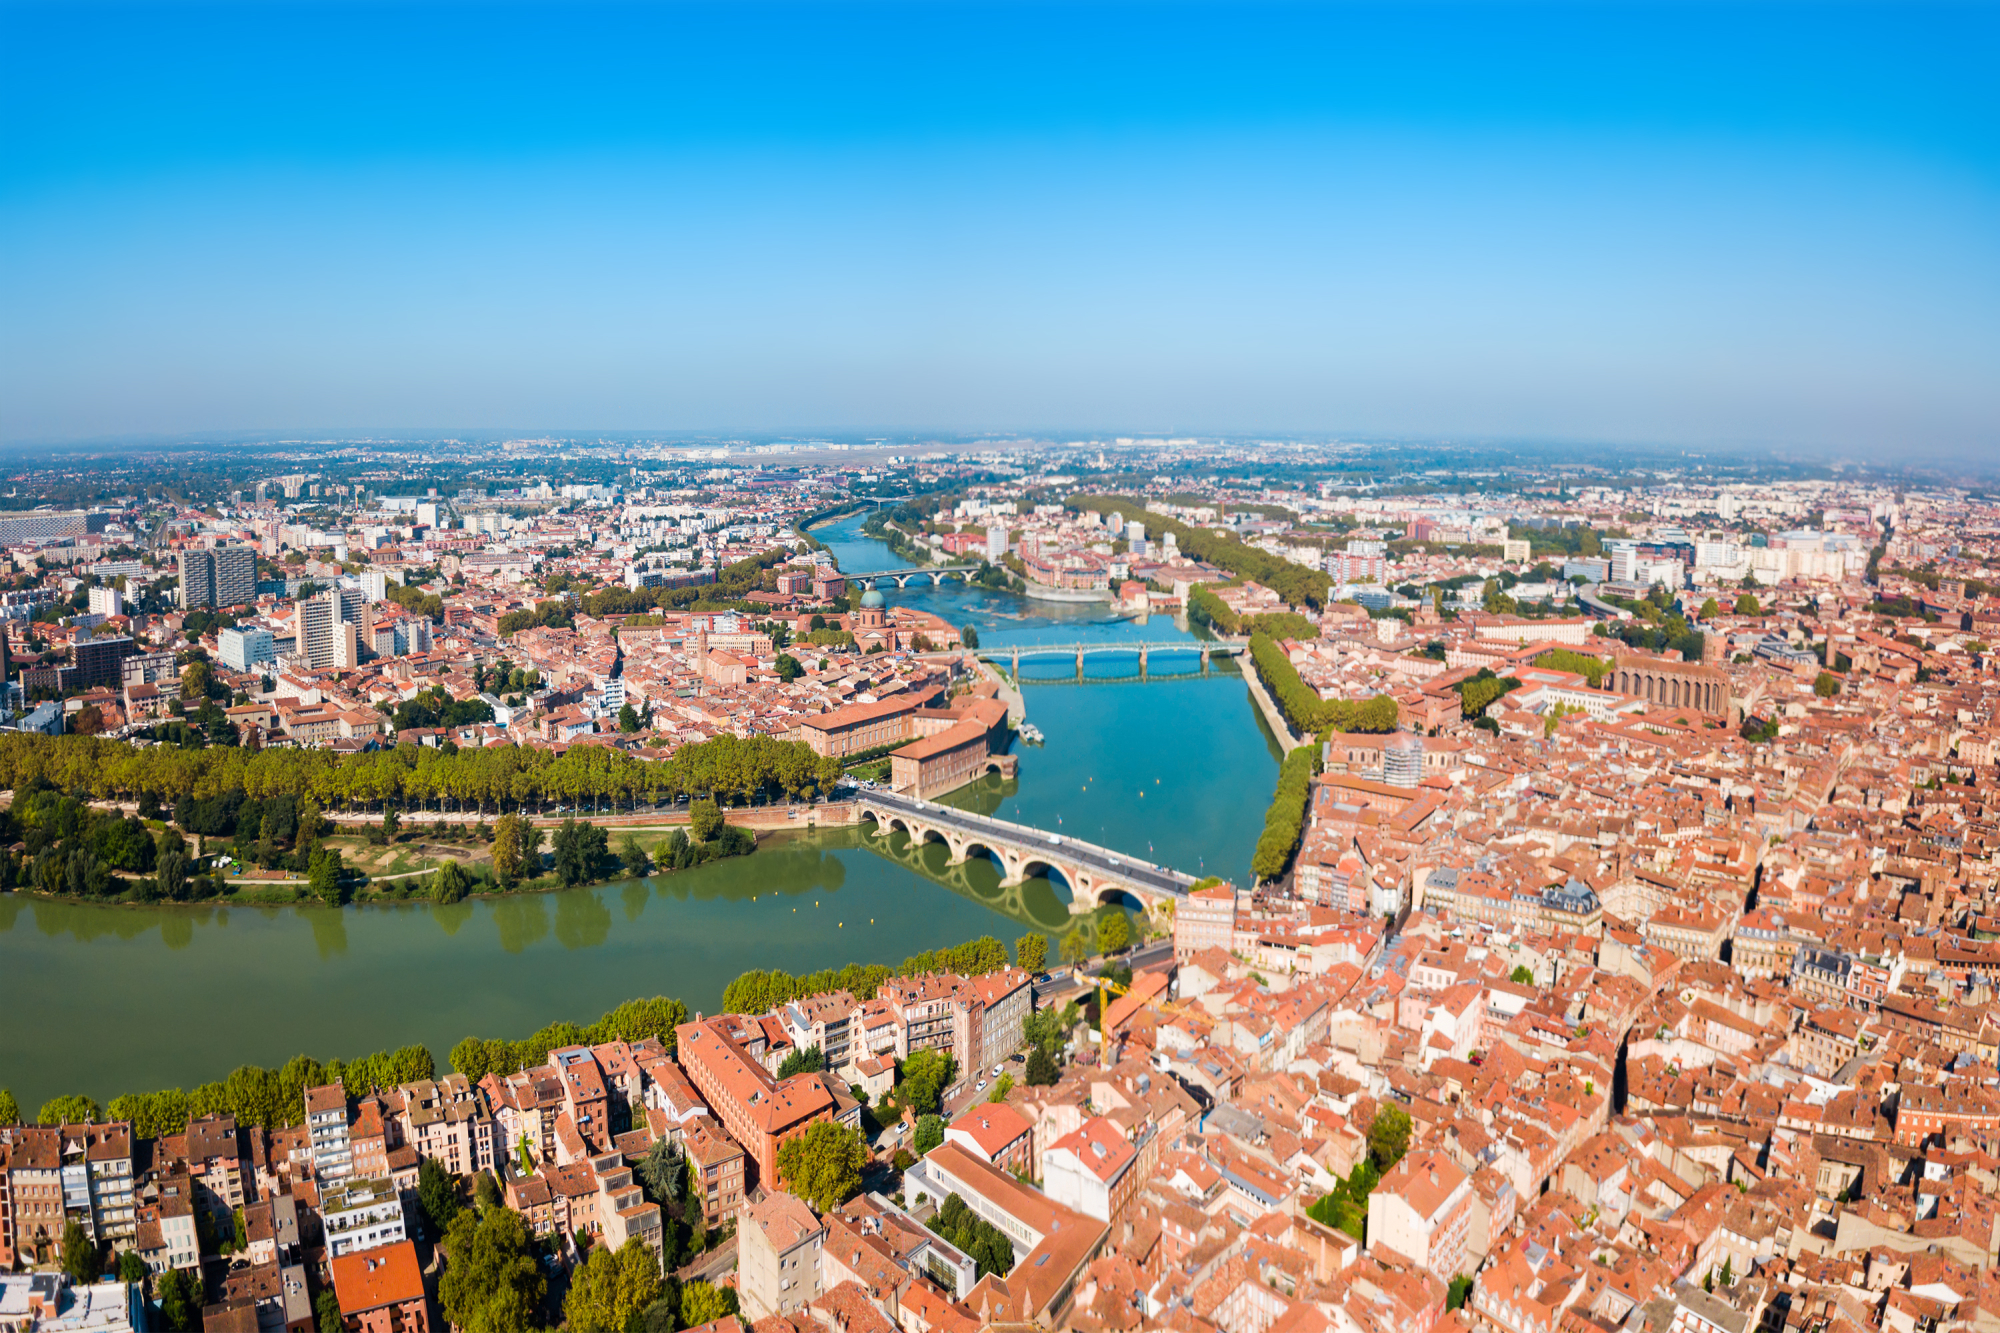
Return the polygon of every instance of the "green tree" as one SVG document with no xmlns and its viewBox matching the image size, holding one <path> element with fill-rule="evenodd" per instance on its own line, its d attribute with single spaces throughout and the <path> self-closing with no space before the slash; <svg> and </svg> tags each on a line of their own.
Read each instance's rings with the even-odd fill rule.
<svg viewBox="0 0 2000 1333">
<path fill-rule="evenodd" d="M 496 877 L 503 886 L 510 889 L 523 880 L 539 876 L 543 830 L 531 824 L 526 817 L 517 813 L 508 813 L 496 821 L 492 852 Z"/>
<path fill-rule="evenodd" d="M 1737 598 L 1734 605 L 1734 614 L 1741 616 L 1760 616 L 1762 612 L 1758 598 L 1749 592 L 1742 592 Z"/>
<path fill-rule="evenodd" d="M 570 1288 L 563 1302 L 568 1327 L 576 1333 L 624 1333 L 629 1324 L 659 1299 L 663 1288 L 659 1261 L 642 1240 L 632 1237 L 615 1253 L 602 1245 L 593 1247 L 587 1261 L 572 1275 Z"/>
<path fill-rule="evenodd" d="M 1720 614 L 1720 606 L 1715 598 L 1709 597 L 1703 603 L 1698 613 L 1701 619 L 1710 620 Z"/>
<path fill-rule="evenodd" d="M 1074 1000 L 1060 1009 L 1048 1008 L 1035 1011 L 1023 1023 L 1023 1038 L 1052 1058 L 1065 1043 L 1081 1017 L 1080 1008 Z"/>
<path fill-rule="evenodd" d="M 1012 1073 L 1003 1073 L 995 1082 L 986 1099 L 990 1103 L 999 1103 L 1005 1101 L 1008 1093 L 1014 1085 L 1014 1079 Z"/>
<path fill-rule="evenodd" d="M 897 1099 L 920 1114 L 935 1113 L 940 1109 L 942 1094 L 950 1085 L 955 1074 L 955 1060 L 949 1055 L 935 1049 L 923 1049 L 911 1053 L 902 1063 Z"/>
<path fill-rule="evenodd" d="M 1016 964 L 1030 974 L 1040 974 L 1046 970 L 1048 953 L 1046 936 L 1038 932 L 1032 932 L 1021 937 L 1016 941 L 1015 952 Z"/>
<path fill-rule="evenodd" d="M 554 869 L 559 880 L 568 888 L 598 879 L 600 865 L 606 854 L 607 833 L 603 829 L 589 822 L 567 817 L 558 828 L 552 841 Z"/>
<path fill-rule="evenodd" d="M 199 1333 L 202 1308 L 204 1303 L 201 1283 L 198 1275 L 191 1275 L 176 1269 L 167 1269 L 155 1281 L 155 1298 L 168 1333 Z"/>
<path fill-rule="evenodd" d="M 460 1210 L 457 1179 L 436 1157 L 424 1156 L 420 1160 L 418 1191 L 419 1203 L 431 1226 L 430 1236 L 444 1237 Z"/>
<path fill-rule="evenodd" d="M 446 1318 L 463 1333 L 524 1333 L 535 1325 L 535 1311 L 547 1288 L 527 1225 L 519 1214 L 503 1207 L 479 1213 L 460 1211 L 448 1231 L 443 1245 L 449 1262 L 438 1286 L 439 1305 Z"/>
<path fill-rule="evenodd" d="M 134 1250 L 127 1249 L 119 1253 L 116 1277 L 118 1281 L 130 1284 L 144 1282 L 149 1271 L 145 1263 Z"/>
<path fill-rule="evenodd" d="M 490 1171 L 482 1171 L 475 1177 L 474 1196 L 475 1207 L 482 1213 L 490 1209 L 500 1207 L 503 1202 L 503 1196 L 498 1183 Z"/>
<path fill-rule="evenodd" d="M 1510 981 L 1516 984 L 1525 985 L 1533 984 L 1534 974 L 1528 966 L 1524 964 L 1515 966 L 1510 975 Z"/>
<path fill-rule="evenodd" d="M 797 658 L 788 653 L 781 653 L 776 658 L 775 669 L 780 681 L 789 684 L 804 675 L 804 667 Z"/>
<path fill-rule="evenodd" d="M 648 1200 L 665 1209 L 670 1209 L 675 1200 L 682 1175 L 681 1156 L 670 1139 L 663 1138 L 655 1140 L 637 1166 L 635 1174 Z"/>
<path fill-rule="evenodd" d="M 1065 964 L 1074 965 L 1081 963 L 1091 956 L 1090 946 L 1080 927 L 1073 927 L 1064 937 L 1061 944 L 1062 959 Z"/>
<path fill-rule="evenodd" d="M 342 854 L 337 848 L 322 848 L 314 853 L 308 876 L 308 892 L 330 905 L 339 906 L 345 902 L 346 887 L 343 881 Z"/>
<path fill-rule="evenodd" d="M 84 1095 L 71 1095 L 53 1099 L 43 1104 L 37 1115 L 37 1123 L 43 1126 L 54 1126 L 95 1122 L 103 1119 L 103 1112 L 95 1101 Z"/>
<path fill-rule="evenodd" d="M 799 1073 L 817 1073 L 825 1068 L 824 1056 L 818 1045 L 795 1049 L 781 1061 L 777 1076 L 781 1080 Z"/>
<path fill-rule="evenodd" d="M 690 1158 L 686 1163 L 686 1169 L 681 1210 L 683 1218 L 688 1228 L 688 1257 L 699 1255 L 707 1250 L 708 1236 L 706 1200 L 697 1168 Z"/>
<path fill-rule="evenodd" d="M 627 832 L 620 840 L 618 856 L 626 871 L 633 876 L 642 877 L 648 874 L 652 869 L 652 858 L 640 844 L 636 834 Z"/>
<path fill-rule="evenodd" d="M 975 626 L 968 623 L 961 628 L 961 643 L 964 648 L 971 650 L 977 650 L 980 645 L 979 635 Z"/>
<path fill-rule="evenodd" d="M 183 700 L 206 699 L 215 685 L 212 665 L 205 661 L 198 660 L 188 664 L 181 673 L 180 696 Z"/>
<path fill-rule="evenodd" d="M 1459 1275 L 1452 1278 L 1449 1285 L 1447 1307 L 1450 1311 L 1463 1308 L 1469 1298 L 1474 1286 L 1473 1278 L 1466 1275 Z"/>
<path fill-rule="evenodd" d="M 629 702 L 620 707 L 618 715 L 618 726 L 621 733 L 630 734 L 639 731 L 642 725 L 639 715 Z"/>
<path fill-rule="evenodd" d="M 449 904 L 461 901 L 470 892 L 471 880 L 461 863 L 454 860 L 445 860 L 431 877 L 430 896 L 434 902 Z"/>
<path fill-rule="evenodd" d="M 63 1232 L 61 1260 L 63 1272 L 73 1284 L 84 1285 L 95 1283 L 102 1272 L 103 1262 L 99 1247 L 78 1220 L 72 1218 L 66 1224 Z"/>
<path fill-rule="evenodd" d="M 318 1333 L 343 1333 L 342 1313 L 335 1293 L 330 1290 L 323 1290 L 316 1296 L 314 1304 Z"/>
<path fill-rule="evenodd" d="M 1116 912 L 1102 919 L 1098 933 L 1099 943 L 1105 953 L 1118 953 L 1130 945 L 1132 933 L 1130 922 L 1123 912 Z"/>
<path fill-rule="evenodd" d="M 393 808 L 385 808 L 382 815 L 381 828 L 385 839 L 393 841 L 399 833 L 401 820 L 397 811 Z"/>
<path fill-rule="evenodd" d="M 1059 1080 L 1059 1071 L 1052 1057 L 1038 1045 L 1030 1052 L 1026 1063 L 1025 1082 L 1030 1086 L 1052 1086 Z"/>
<path fill-rule="evenodd" d="M 1830 699 L 1840 694 L 1842 687 L 1839 677 L 1828 671 L 1821 670 L 1814 679 L 1813 690 L 1816 696 L 1823 699 Z"/>
<path fill-rule="evenodd" d="M 944 1142 L 946 1124 L 940 1115 L 928 1114 L 918 1118 L 912 1147 L 918 1156 L 923 1156 Z"/>
<path fill-rule="evenodd" d="M 685 1329 L 699 1328 L 724 1318 L 740 1314 L 736 1290 L 728 1287 L 716 1287 L 705 1281 L 696 1280 L 683 1285 L 680 1298 L 680 1325 Z"/>
<path fill-rule="evenodd" d="M 0 1126 L 16 1124 L 20 1119 L 19 1105 L 11 1091 L 0 1087 Z"/>
<path fill-rule="evenodd" d="M 824 1213 L 838 1207 L 858 1190 L 868 1153 L 857 1132 L 834 1121 L 819 1121 L 804 1133 L 785 1140 L 778 1151 L 777 1166 L 788 1190 Z"/>
<path fill-rule="evenodd" d="M 711 842 L 721 833 L 725 822 L 724 816 L 714 800 L 706 798 L 693 802 L 690 808 L 690 831 L 695 840 L 702 842 Z"/>
<path fill-rule="evenodd" d="M 1379 1172 L 1385 1172 L 1399 1161 L 1408 1149 L 1413 1121 L 1406 1110 L 1392 1102 L 1383 1102 L 1370 1125 L 1367 1136 L 1371 1159 Z"/>
</svg>

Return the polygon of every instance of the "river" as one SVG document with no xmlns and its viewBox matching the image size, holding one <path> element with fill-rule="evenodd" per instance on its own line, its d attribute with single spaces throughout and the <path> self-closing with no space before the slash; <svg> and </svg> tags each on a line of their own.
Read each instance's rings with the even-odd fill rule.
<svg viewBox="0 0 2000 1333">
<path fill-rule="evenodd" d="M 556 1018 L 588 1021 L 627 997 L 666 993 L 713 1012 L 729 979 L 755 966 L 801 972 L 851 961 L 897 962 L 915 952 L 991 933 L 1009 944 L 1026 929 L 1066 930 L 1065 890 L 1044 880 L 1005 890 L 990 862 L 947 867 L 944 850 L 838 830 L 774 836 L 752 856 L 667 875 L 571 892 L 466 902 L 344 908 L 110 907 L 0 895 L 0 1077 L 30 1115 L 49 1096 L 78 1091 L 97 1097 L 219 1079 L 241 1062 L 276 1065 L 302 1050 L 326 1059 L 422 1041 L 440 1058 L 464 1035 L 519 1037 Z M 1047 743 L 1022 748 L 1018 780 L 989 779 L 950 798 L 957 804 L 1063 832 L 1195 873 L 1219 873 L 1243 883 L 1277 769 L 1277 751 L 1234 668 L 1161 679 L 1162 657 L 1150 682 L 1074 681 L 1074 661 L 1022 669 L 1029 714 Z M 1169 619 L 1117 620 L 1107 604 L 1057 604 L 954 585 L 883 590 L 886 598 L 977 627 L 983 646 L 1194 640 Z M 815 531 L 852 575 L 899 565 L 882 544 L 860 535 L 858 516 Z M 1088 658 L 1093 676 L 1134 671 L 1131 658 Z"/>
</svg>

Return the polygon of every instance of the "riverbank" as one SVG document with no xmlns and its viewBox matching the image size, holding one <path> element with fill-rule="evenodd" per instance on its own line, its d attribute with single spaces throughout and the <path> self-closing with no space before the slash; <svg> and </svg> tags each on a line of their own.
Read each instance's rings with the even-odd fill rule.
<svg viewBox="0 0 2000 1333">
<path fill-rule="evenodd" d="M 1284 714 L 1270 694 L 1253 659 L 1242 673 L 1249 687 L 1251 696 L 1267 725 L 1287 755 L 1309 742 L 1296 734 Z"/>
<path fill-rule="evenodd" d="M 34 1018 L 0 1026 L 0 1077 L 25 1103 L 79 1090 L 97 1096 L 224 1076 L 239 1063 L 276 1066 L 302 1049 L 338 1052 L 422 1042 L 440 1059 L 467 1033 L 531 1033 L 553 1014 L 597 1015 L 631 996 L 667 992 L 713 1014 L 730 979 L 756 967 L 803 974 L 852 960 L 893 964 L 917 952 L 990 934 L 1007 941 L 1032 928 L 1059 938 L 1072 924 L 1062 886 L 1040 878 L 1011 888 L 985 857 L 950 865 L 948 847 L 863 836 L 840 803 L 795 807 L 785 801 L 728 813 L 760 838 L 756 853 L 680 872 L 579 888 L 436 903 L 419 894 L 346 906 L 249 904 L 228 897 L 134 912 L 103 904 L 0 894 L 0 1011 Z M 1282 752 L 1228 673 L 1037 690 L 1032 673 L 1017 689 L 1047 744 L 1018 750 L 1018 780 L 984 779 L 949 799 L 964 809 L 1077 836 L 1148 861 L 1248 884 L 1254 831 L 1264 823 Z M 883 592 L 889 600 L 975 626 L 987 651 L 1052 642 L 1197 641 L 1159 616 L 1148 626 L 1106 620 L 1100 605 L 1033 602 L 1010 590 L 923 583 Z M 859 535 L 859 516 L 815 528 L 853 576 L 896 566 L 882 544 Z M 631 809 L 621 793 L 618 811 L 580 816 L 610 828 L 613 846 L 627 829 L 685 827 L 686 811 Z M 478 823 L 474 794 L 461 812 L 409 811 L 404 832 Z M 336 817 L 343 841 L 379 825 L 379 811 Z M 565 816 L 533 811 L 545 829 Z"/>
</svg>

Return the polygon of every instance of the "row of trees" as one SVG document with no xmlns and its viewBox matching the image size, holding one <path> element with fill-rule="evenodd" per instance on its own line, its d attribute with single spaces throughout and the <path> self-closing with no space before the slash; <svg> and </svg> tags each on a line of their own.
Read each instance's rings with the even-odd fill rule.
<svg viewBox="0 0 2000 1333">
<path fill-rule="evenodd" d="M 819 756 L 802 742 L 723 736 L 683 747 L 667 760 L 647 761 L 608 747 L 575 746 L 558 756 L 548 750 L 517 746 L 456 750 L 411 745 L 345 757 L 325 750 L 139 747 L 97 738 L 17 732 L 0 736 L 0 786 L 17 790 L 38 780 L 61 790 L 102 799 L 146 797 L 174 805 L 237 791 L 260 802 L 281 794 L 310 799 L 320 809 L 405 807 L 497 810 L 539 808 L 551 802 L 615 806 L 708 794 L 727 800 L 747 800 L 756 795 L 808 798 L 831 789 L 842 773 L 840 760 Z"/>
<path fill-rule="evenodd" d="M 1603 679 L 1612 669 L 1613 663 L 1609 660 L 1563 648 L 1556 648 L 1542 654 L 1536 659 L 1538 665 L 1585 676 L 1591 689 L 1599 688 Z"/>
<path fill-rule="evenodd" d="M 1253 632 L 1248 646 L 1256 670 L 1295 732 L 1311 737 L 1328 731 L 1381 733 L 1395 730 L 1399 716 L 1399 707 L 1390 695 L 1376 695 L 1364 701 L 1322 699 L 1303 681 L 1295 667 L 1267 634 Z"/>
<path fill-rule="evenodd" d="M 953 972 L 968 976 L 984 975 L 1008 966 L 1006 947 L 989 935 L 960 945 L 917 953 L 905 959 L 898 969 L 881 964 L 851 963 L 839 969 L 822 969 L 798 977 L 778 969 L 747 971 L 726 986 L 722 1000 L 725 1013 L 761 1014 L 805 996 L 845 989 L 859 1000 L 873 999 L 879 987 L 891 977 Z M 1036 935 L 1023 937 L 1019 949 L 1025 949 L 1025 956 L 1043 964 L 1046 959 L 1046 939 Z M 1033 973 L 1042 970 L 1023 961 L 1019 964 Z M 1028 940 L 1033 940 L 1040 949 L 1038 954 Z"/>
<path fill-rule="evenodd" d="M 675 1028 L 689 1020 L 689 1010 L 680 1000 L 662 996 L 627 1001 L 587 1026 L 565 1021 L 550 1024 L 525 1039 L 511 1040 L 468 1036 L 453 1047 L 448 1057 L 453 1070 L 476 1082 L 490 1072 L 504 1075 L 545 1063 L 549 1050 L 572 1045 L 593 1045 L 616 1040 L 635 1042 L 655 1037 L 670 1053 L 676 1046 Z"/>
<path fill-rule="evenodd" d="M 121 1095 L 102 1108 L 88 1096 L 76 1095 L 55 1098 L 42 1106 L 35 1119 L 41 1125 L 106 1121 L 129 1121 L 141 1138 L 183 1133 L 189 1121 L 217 1114 L 232 1114 L 240 1125 L 275 1129 L 302 1125 L 304 1089 L 338 1081 L 355 1090 L 386 1088 L 434 1077 L 435 1065 L 429 1050 L 417 1044 L 345 1061 L 337 1059 L 323 1063 L 303 1053 L 275 1070 L 248 1064 L 235 1069 L 225 1080 L 201 1084 L 190 1092 L 177 1088 Z M 19 1117 L 11 1097 L 0 1094 L 0 1125 Z"/>
<path fill-rule="evenodd" d="M 1260 632 L 1275 638 L 1313 638 L 1318 636 L 1318 627 L 1313 621 L 1294 612 L 1269 612 L 1238 617 L 1207 585 L 1196 584 L 1191 587 L 1186 604 L 1189 622 L 1198 628 L 1207 627 L 1225 635 L 1234 636 Z"/>
<path fill-rule="evenodd" d="M 435 1061 L 426 1047 L 411 1045 L 350 1060 L 319 1061 L 302 1053 L 275 1070 L 244 1064 L 222 1081 L 202 1084 L 190 1092 L 177 1089 L 121 1095 L 104 1107 L 82 1094 L 55 1098 L 41 1106 L 35 1120 L 42 1125 L 129 1120 L 141 1137 L 182 1133 L 190 1120 L 227 1112 L 241 1124 L 276 1129 L 302 1124 L 304 1089 L 340 1081 L 355 1095 L 436 1077 Z M 680 1000 L 656 997 L 627 1001 L 587 1026 L 565 1021 L 553 1023 L 521 1041 L 467 1037 L 451 1051 L 452 1068 L 476 1081 L 488 1072 L 507 1074 L 545 1062 L 549 1050 L 572 1045 L 657 1038 L 670 1052 L 675 1046 L 675 1028 L 688 1020 L 688 1010 Z M 18 1122 L 21 1113 L 11 1094 L 0 1089 L 0 1125 Z"/>
<path fill-rule="evenodd" d="M 1069 509 L 1117 513 L 1127 521 L 1143 522 L 1151 535 L 1172 532 L 1182 553 L 1207 561 L 1237 578 L 1251 579 L 1278 592 L 1287 603 L 1321 609 L 1327 602 L 1331 580 L 1324 572 L 1302 566 L 1240 541 L 1235 535 L 1190 526 L 1146 509 L 1142 502 L 1128 497 L 1080 494 L 1067 499 Z"/>
<path fill-rule="evenodd" d="M 1319 745 L 1308 743 L 1291 751 L 1283 762 L 1274 794 L 1252 860 L 1253 873 L 1263 879 L 1273 879 L 1282 874 L 1292 858 L 1301 838 L 1311 794 L 1312 781 L 1319 768 Z"/>
</svg>

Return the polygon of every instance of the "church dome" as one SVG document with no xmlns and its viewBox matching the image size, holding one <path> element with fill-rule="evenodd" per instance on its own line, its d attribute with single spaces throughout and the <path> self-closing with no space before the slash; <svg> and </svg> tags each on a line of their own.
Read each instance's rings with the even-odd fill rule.
<svg viewBox="0 0 2000 1333">
<path fill-rule="evenodd" d="M 885 600 L 882 593 L 877 589 L 871 588 L 863 594 L 859 605 L 864 608 L 881 608 L 885 606 Z"/>
</svg>

